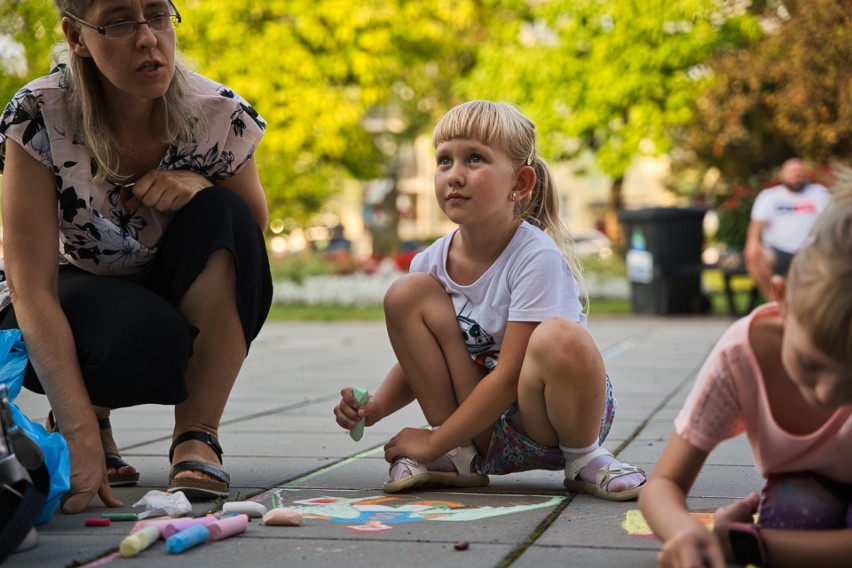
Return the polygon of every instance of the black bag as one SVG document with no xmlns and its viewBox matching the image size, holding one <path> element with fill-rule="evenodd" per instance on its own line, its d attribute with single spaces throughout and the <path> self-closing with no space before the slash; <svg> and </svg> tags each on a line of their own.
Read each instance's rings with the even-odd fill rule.
<svg viewBox="0 0 852 568">
<path fill-rule="evenodd" d="M 45 464 L 41 448 L 16 425 L 10 408 L 9 393 L 6 385 L 0 383 L 0 563 L 4 562 L 13 552 L 29 549 L 37 544 L 37 534 L 35 528 L 35 523 L 44 506 L 50 486 L 50 475 Z"/>
</svg>

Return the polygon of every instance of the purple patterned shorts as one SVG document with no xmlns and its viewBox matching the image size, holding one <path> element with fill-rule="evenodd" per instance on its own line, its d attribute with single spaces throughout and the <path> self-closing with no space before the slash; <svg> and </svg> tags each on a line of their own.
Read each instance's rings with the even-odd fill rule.
<svg viewBox="0 0 852 568">
<path fill-rule="evenodd" d="M 793 473 L 770 475 L 762 491 L 758 513 L 758 523 L 760 527 L 787 530 L 827 530 L 852 528 L 852 484 L 843 484 L 810 472 Z"/>
<path fill-rule="evenodd" d="M 478 472 L 484 474 L 500 475 L 537 469 L 552 470 L 563 470 L 566 466 L 562 450 L 558 447 L 547 447 L 536 443 L 519 430 L 512 418 L 519 410 L 516 402 L 500 418 L 495 425 L 486 458 L 478 457 L 476 465 Z M 606 375 L 605 405 L 601 420 L 599 443 L 603 443 L 611 427 L 617 405 L 609 375 Z"/>
</svg>

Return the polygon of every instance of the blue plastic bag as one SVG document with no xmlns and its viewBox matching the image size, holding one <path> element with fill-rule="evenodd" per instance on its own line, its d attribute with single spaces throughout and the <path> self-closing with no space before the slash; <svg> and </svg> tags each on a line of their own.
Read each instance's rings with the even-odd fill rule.
<svg viewBox="0 0 852 568">
<path fill-rule="evenodd" d="M 43 426 L 32 421 L 21 412 L 14 401 L 20 392 L 28 359 L 27 353 L 20 330 L 16 329 L 0 330 L 0 382 L 6 385 L 9 391 L 10 405 L 14 422 L 23 432 L 41 448 L 46 466 L 50 474 L 50 487 L 44 507 L 36 522 L 37 525 L 48 521 L 56 510 L 61 498 L 70 488 L 70 457 L 66 441 L 59 432 L 48 433 Z"/>
</svg>

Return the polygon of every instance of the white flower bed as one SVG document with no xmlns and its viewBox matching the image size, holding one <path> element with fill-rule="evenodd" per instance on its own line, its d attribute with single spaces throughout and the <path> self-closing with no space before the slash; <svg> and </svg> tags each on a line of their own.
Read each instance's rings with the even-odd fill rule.
<svg viewBox="0 0 852 568">
<path fill-rule="evenodd" d="M 306 278 L 302 285 L 287 281 L 276 282 L 274 287 L 273 302 L 281 304 L 324 305 L 336 305 L 366 307 L 381 304 L 384 295 L 391 283 L 404 274 L 389 263 L 384 263 L 375 274 L 358 273 L 350 275 L 311 276 Z M 594 274 L 587 274 L 587 282 L 590 298 L 627 299 L 630 293 L 629 284 L 626 279 L 614 278 L 603 278 Z"/>
</svg>

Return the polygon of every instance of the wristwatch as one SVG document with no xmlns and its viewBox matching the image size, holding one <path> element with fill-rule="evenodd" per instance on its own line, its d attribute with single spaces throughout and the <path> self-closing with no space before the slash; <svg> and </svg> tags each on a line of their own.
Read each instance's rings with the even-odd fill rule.
<svg viewBox="0 0 852 568">
<path fill-rule="evenodd" d="M 728 533 L 730 542 L 734 555 L 736 561 L 744 565 L 752 564 L 758 566 L 764 566 L 766 562 L 766 556 L 765 551 L 758 527 L 751 523 L 732 523 Z"/>
</svg>

